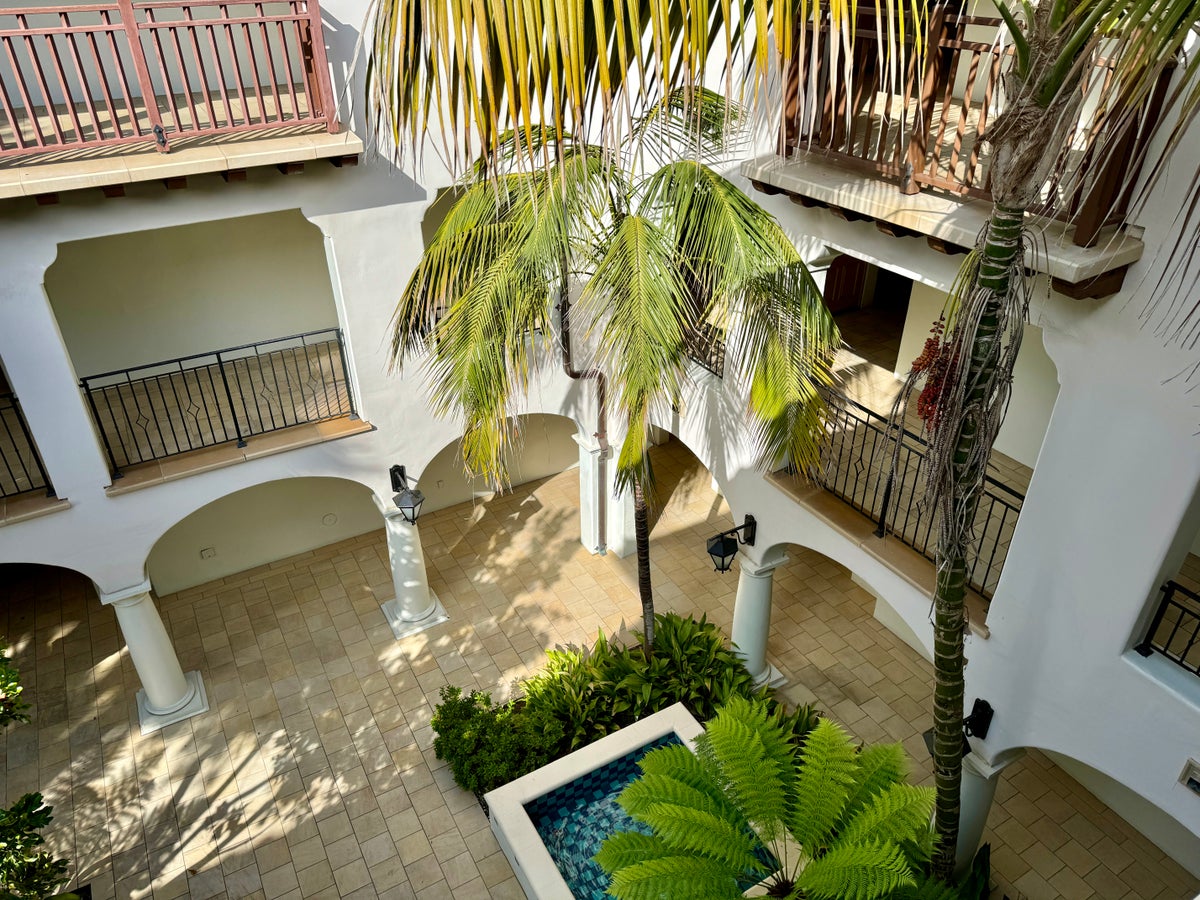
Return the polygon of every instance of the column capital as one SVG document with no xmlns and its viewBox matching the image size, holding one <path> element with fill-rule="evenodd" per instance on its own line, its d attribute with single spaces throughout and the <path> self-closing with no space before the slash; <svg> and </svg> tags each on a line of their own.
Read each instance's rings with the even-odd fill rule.
<svg viewBox="0 0 1200 900">
<path fill-rule="evenodd" d="M 145 579 L 140 583 L 111 592 L 100 591 L 97 586 L 97 594 L 103 605 L 129 605 L 134 602 L 140 602 L 151 593 L 152 587 L 149 579 Z"/>
<path fill-rule="evenodd" d="M 963 756 L 963 767 L 964 771 L 986 779 L 994 778 L 1010 765 L 1025 755 L 1024 748 L 1015 748 L 998 754 L 993 760 L 989 761 L 976 750 Z"/>
<path fill-rule="evenodd" d="M 597 457 L 610 458 L 612 454 L 611 444 L 608 448 L 602 448 L 599 442 L 594 435 L 589 435 L 582 432 L 578 432 L 572 435 L 572 438 L 582 450 Z"/>
<path fill-rule="evenodd" d="M 756 560 L 747 555 L 745 549 L 739 550 L 738 559 L 742 573 L 751 577 L 764 577 L 772 575 L 775 569 L 787 562 L 789 558 L 782 548 L 770 548 L 762 560 Z"/>
</svg>

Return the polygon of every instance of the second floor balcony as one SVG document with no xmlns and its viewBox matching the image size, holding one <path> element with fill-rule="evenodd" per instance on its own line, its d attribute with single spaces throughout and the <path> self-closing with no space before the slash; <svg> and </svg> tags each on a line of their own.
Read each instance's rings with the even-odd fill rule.
<svg viewBox="0 0 1200 900">
<path fill-rule="evenodd" d="M 786 85 L 779 153 L 748 161 L 742 170 L 763 191 L 789 194 L 804 206 L 827 207 L 842 218 L 874 220 L 882 231 L 898 236 L 925 236 L 936 249 L 956 253 L 972 245 L 986 219 L 991 193 L 988 129 L 1003 109 L 1002 75 L 1010 59 L 1011 43 L 1001 40 L 1002 20 L 965 14 L 953 5 L 937 5 L 920 25 L 926 30 L 924 67 L 919 67 L 911 42 L 898 59 L 880 53 L 880 30 L 886 43 L 890 26 L 880 28 L 873 11 L 860 10 L 851 59 L 856 81 L 852 90 L 830 80 L 829 24 L 823 21 L 816 52 L 810 23 Z M 1048 247 L 1038 267 L 1054 280 L 1054 288 L 1070 296 L 1105 296 L 1119 289 L 1126 268 L 1143 254 L 1140 240 L 1110 228 L 1128 208 L 1145 152 L 1145 136 L 1159 116 L 1169 86 L 1164 76 L 1145 105 L 1118 119 L 1122 132 L 1110 134 L 1095 126 L 1098 90 L 1113 78 L 1111 61 L 1100 59 L 1084 74 L 1077 116 L 1042 191 L 1048 213 L 1050 199 L 1064 213 L 1045 222 Z M 888 86 L 880 83 L 880 72 L 897 74 Z M 918 26 L 906 21 L 907 35 Z"/>
<path fill-rule="evenodd" d="M 296 166 L 321 157 L 340 162 L 360 152 L 362 142 L 340 128 L 324 42 L 320 10 L 315 0 L 274 0 L 270 2 L 227 2 L 208 0 L 110 0 L 91 4 L 0 9 L 0 198 L 25 195 L 45 196 L 74 188 L 100 186 L 117 193 L 117 186 L 134 181 L 178 178 L 203 172 L 237 173 L 256 165 Z"/>
</svg>

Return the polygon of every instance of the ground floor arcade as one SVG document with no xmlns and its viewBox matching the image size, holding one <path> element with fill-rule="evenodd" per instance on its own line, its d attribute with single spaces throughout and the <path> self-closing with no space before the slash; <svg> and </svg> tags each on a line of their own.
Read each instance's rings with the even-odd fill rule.
<svg viewBox="0 0 1200 900">
<path fill-rule="evenodd" d="M 589 555 L 578 542 L 578 475 L 571 470 L 484 502 L 462 504 L 421 517 L 420 528 L 431 582 L 451 621 L 397 643 L 378 606 L 393 588 L 382 530 L 161 598 L 157 604 L 183 669 L 203 674 L 210 711 L 143 736 L 132 699 L 140 685 L 111 606 L 101 606 L 88 583 L 73 574 L 32 569 L 5 585 L 0 630 L 10 640 L 35 707 L 35 721 L 3 735 L 6 799 L 40 788 L 56 809 L 47 837 L 58 852 L 70 857 L 96 897 L 520 897 L 520 889 L 474 798 L 458 789 L 433 754 L 430 716 L 441 685 L 454 684 L 507 695 L 514 680 L 541 664 L 546 646 L 582 641 L 638 621 L 634 560 Z M 863 740 L 903 740 L 918 774 L 929 767 L 920 733 L 929 725 L 930 666 L 871 616 L 873 600 L 843 568 L 816 553 L 795 549 L 776 571 L 769 658 L 786 675 L 790 699 L 816 702 Z M 989 822 L 996 881 L 1009 897 L 1184 897 L 1200 885 L 1041 754 L 1031 752 L 1004 772 Z M 739 577 L 715 574 L 704 552 L 704 538 L 730 525 L 728 511 L 696 460 L 671 441 L 656 470 L 671 499 L 656 518 L 652 546 L 659 608 L 708 615 L 729 631 Z"/>
</svg>

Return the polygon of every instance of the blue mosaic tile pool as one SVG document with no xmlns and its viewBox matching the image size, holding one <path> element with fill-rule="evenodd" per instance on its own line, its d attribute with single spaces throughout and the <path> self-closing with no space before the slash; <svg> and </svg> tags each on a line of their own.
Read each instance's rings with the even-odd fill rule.
<svg viewBox="0 0 1200 900">
<path fill-rule="evenodd" d="M 608 877 L 592 859 L 607 836 L 620 831 L 635 831 L 650 834 L 649 828 L 630 819 L 617 803 L 616 796 L 641 773 L 636 763 L 650 750 L 682 742 L 672 733 L 639 748 L 569 783 L 525 804 L 525 809 L 573 894 L 579 900 L 605 900 Z"/>
</svg>

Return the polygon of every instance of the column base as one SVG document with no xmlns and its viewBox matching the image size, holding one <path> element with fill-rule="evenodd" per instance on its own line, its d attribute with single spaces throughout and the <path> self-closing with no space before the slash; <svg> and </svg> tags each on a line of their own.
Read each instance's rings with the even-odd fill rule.
<svg viewBox="0 0 1200 900">
<path fill-rule="evenodd" d="M 416 620 L 405 618 L 399 602 L 394 598 L 381 604 L 381 609 L 397 641 L 421 632 L 449 620 L 449 616 L 441 602 L 431 590 L 430 595 L 433 602 L 431 607 L 424 617 Z"/>
<path fill-rule="evenodd" d="M 754 683 L 755 687 L 767 686 L 773 688 L 777 688 L 781 687 L 787 683 L 787 679 L 780 670 L 768 662 L 764 670 L 754 677 Z"/>
<path fill-rule="evenodd" d="M 136 697 L 141 734 L 146 735 L 162 729 L 167 726 L 208 711 L 210 707 L 201 675 L 198 671 L 191 671 L 183 675 L 190 689 L 187 699 L 176 709 L 164 712 L 152 711 L 144 689 L 139 689 Z"/>
</svg>

